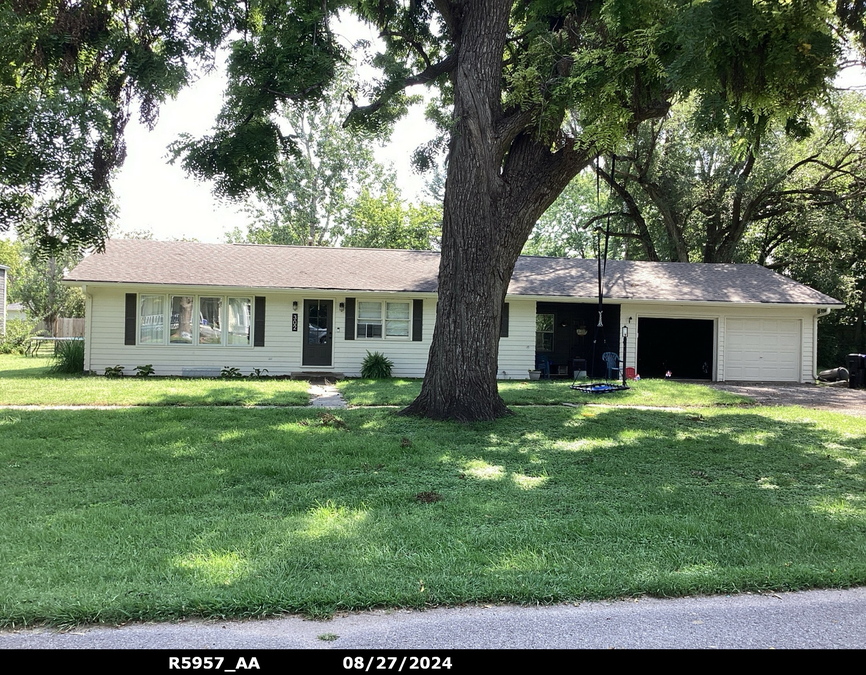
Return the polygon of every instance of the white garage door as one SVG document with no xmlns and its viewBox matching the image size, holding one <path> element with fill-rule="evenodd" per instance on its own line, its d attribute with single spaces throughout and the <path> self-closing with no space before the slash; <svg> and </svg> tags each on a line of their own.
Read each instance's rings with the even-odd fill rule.
<svg viewBox="0 0 866 675">
<path fill-rule="evenodd" d="M 800 380 L 801 347 L 801 320 L 749 319 L 734 319 L 730 318 L 726 320 L 725 353 L 725 380 L 788 382 L 796 382 Z"/>
</svg>

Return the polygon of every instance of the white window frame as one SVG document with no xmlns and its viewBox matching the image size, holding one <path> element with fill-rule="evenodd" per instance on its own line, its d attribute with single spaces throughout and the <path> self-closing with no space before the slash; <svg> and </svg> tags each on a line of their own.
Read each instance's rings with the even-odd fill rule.
<svg viewBox="0 0 866 675">
<path fill-rule="evenodd" d="M 354 328 L 356 340 L 387 340 L 410 341 L 412 337 L 413 303 L 409 300 L 404 301 L 400 300 L 364 300 L 358 299 L 356 306 L 356 312 Z M 392 322 L 399 321 L 406 321 L 407 331 L 405 335 L 388 334 L 388 323 L 387 310 L 389 305 L 405 305 L 408 309 L 408 319 L 391 319 Z M 369 337 L 359 332 L 358 328 L 359 324 L 366 325 L 374 321 L 378 321 L 381 325 L 381 335 L 376 337 Z M 379 319 L 362 320 L 360 308 L 361 304 L 375 304 L 379 306 Z"/>
<path fill-rule="evenodd" d="M 236 349 L 252 348 L 254 344 L 253 328 L 255 324 L 255 301 L 253 295 L 224 295 L 220 294 L 172 292 L 172 293 L 138 293 L 136 321 L 136 346 L 147 347 L 160 347 L 164 346 L 177 347 L 227 348 Z M 193 316 L 199 316 L 198 321 L 193 320 L 191 342 L 171 342 L 171 326 L 172 300 L 176 297 L 193 297 Z M 163 342 L 141 342 L 142 317 L 141 308 L 143 297 L 160 297 L 164 302 L 163 325 Z M 228 308 L 230 300 L 244 300 L 249 302 L 249 330 L 246 344 L 230 344 L 228 334 Z M 220 302 L 220 320 L 221 334 L 219 343 L 200 343 L 201 311 L 201 298 L 218 298 Z"/>
</svg>

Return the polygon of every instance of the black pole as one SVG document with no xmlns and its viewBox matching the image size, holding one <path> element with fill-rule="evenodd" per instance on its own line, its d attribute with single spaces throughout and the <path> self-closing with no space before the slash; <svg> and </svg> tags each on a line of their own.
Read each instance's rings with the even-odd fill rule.
<svg viewBox="0 0 866 675">
<path fill-rule="evenodd" d="M 627 348 L 627 332 L 623 336 L 623 356 L 621 364 L 621 368 L 622 380 L 623 386 L 627 386 L 626 383 L 626 370 Z"/>
</svg>

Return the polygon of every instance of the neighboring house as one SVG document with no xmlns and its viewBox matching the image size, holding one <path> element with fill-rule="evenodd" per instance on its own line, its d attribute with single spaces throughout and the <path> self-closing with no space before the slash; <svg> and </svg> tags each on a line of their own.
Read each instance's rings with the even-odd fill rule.
<svg viewBox="0 0 866 675">
<path fill-rule="evenodd" d="M 9 267 L 0 264 L 0 335 L 5 335 L 6 322 L 7 318 L 6 297 L 7 299 L 7 276 Z"/>
<path fill-rule="evenodd" d="M 394 376 L 420 377 L 424 374 L 434 326 L 439 253 L 418 251 L 117 240 L 108 242 L 104 253 L 89 256 L 67 275 L 65 282 L 82 287 L 86 295 L 86 369 L 102 372 L 106 367 L 152 364 L 158 375 L 199 374 L 229 366 L 246 372 L 265 367 L 271 376 L 313 371 L 358 376 L 366 351 L 380 351 L 394 362 Z M 508 289 L 501 327 L 499 376 L 504 379 L 525 379 L 541 357 L 550 362 L 552 375 L 570 376 L 583 358 L 590 374 L 603 375 L 602 353 L 609 350 L 623 356 L 623 328 L 628 329 L 626 363 L 644 377 L 662 377 L 669 369 L 675 378 L 804 382 L 814 380 L 817 320 L 842 303 L 758 265 L 664 263 L 608 261 L 604 285 L 603 329 L 598 331 L 597 264 L 595 260 L 520 257 Z"/>
<path fill-rule="evenodd" d="M 27 318 L 27 309 L 20 303 L 11 303 L 6 306 L 6 321 L 17 320 L 22 320 Z"/>
</svg>

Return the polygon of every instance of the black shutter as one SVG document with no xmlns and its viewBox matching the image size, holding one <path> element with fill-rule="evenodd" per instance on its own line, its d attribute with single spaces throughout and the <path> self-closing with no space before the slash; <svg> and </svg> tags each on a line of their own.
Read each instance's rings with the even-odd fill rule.
<svg viewBox="0 0 866 675">
<path fill-rule="evenodd" d="M 254 299 L 254 325 L 253 346 L 258 347 L 265 347 L 265 334 L 266 298 L 262 296 L 256 296 Z"/>
<path fill-rule="evenodd" d="M 137 294 L 133 293 L 127 293 L 125 297 L 125 330 L 124 345 L 136 345 L 136 325 L 137 303 Z"/>
<path fill-rule="evenodd" d="M 423 299 L 413 299 L 412 328 L 412 341 L 422 341 L 423 333 Z"/>
<path fill-rule="evenodd" d="M 500 331 L 500 338 L 509 336 L 509 303 L 503 303 L 501 316 Z"/>
<path fill-rule="evenodd" d="M 355 310 L 356 302 L 355 298 L 345 298 L 345 321 L 344 340 L 355 340 Z"/>
</svg>

